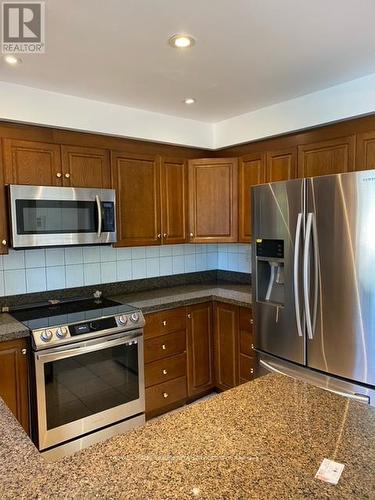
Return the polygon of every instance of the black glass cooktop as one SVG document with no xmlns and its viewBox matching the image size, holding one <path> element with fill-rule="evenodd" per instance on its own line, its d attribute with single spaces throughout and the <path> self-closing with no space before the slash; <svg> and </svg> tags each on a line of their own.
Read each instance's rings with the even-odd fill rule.
<svg viewBox="0 0 375 500">
<path fill-rule="evenodd" d="M 74 301 L 64 302 L 28 308 L 24 308 L 10 312 L 13 317 L 21 322 L 31 330 L 43 328 L 51 327 L 88 320 L 97 319 L 101 317 L 117 315 L 130 313 L 138 309 L 131 306 L 122 304 L 113 300 L 104 298 L 102 299 L 79 299 Z"/>
</svg>

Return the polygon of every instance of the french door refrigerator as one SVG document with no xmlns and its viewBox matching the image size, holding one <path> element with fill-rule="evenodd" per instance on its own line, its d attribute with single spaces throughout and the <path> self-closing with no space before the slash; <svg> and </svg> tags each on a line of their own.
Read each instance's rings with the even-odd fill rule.
<svg viewBox="0 0 375 500">
<path fill-rule="evenodd" d="M 306 380 L 318 386 L 375 406 L 375 171 L 357 172 L 265 184 L 252 188 L 252 256 L 254 305 L 255 346 L 260 355 L 260 365 L 266 369 Z"/>
</svg>

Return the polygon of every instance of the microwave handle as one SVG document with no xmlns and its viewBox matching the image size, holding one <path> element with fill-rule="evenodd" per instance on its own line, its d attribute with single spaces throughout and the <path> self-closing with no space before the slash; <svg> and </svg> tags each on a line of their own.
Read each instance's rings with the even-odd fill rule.
<svg viewBox="0 0 375 500">
<path fill-rule="evenodd" d="M 102 206 L 100 197 L 97 195 L 96 194 L 95 198 L 97 206 L 98 216 L 98 225 L 97 234 L 98 238 L 100 238 L 102 231 Z"/>
</svg>

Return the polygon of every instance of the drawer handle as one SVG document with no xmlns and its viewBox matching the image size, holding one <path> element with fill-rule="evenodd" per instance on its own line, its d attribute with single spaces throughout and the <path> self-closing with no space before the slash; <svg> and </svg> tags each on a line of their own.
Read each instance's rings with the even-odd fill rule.
<svg viewBox="0 0 375 500">
<path fill-rule="evenodd" d="M 162 344 L 162 350 L 166 350 L 167 348 L 165 344 Z"/>
<path fill-rule="evenodd" d="M 254 321 L 253 319 L 250 319 L 250 324 L 253 325 Z"/>
<path fill-rule="evenodd" d="M 165 392 L 164 391 L 163 396 L 165 399 L 169 397 L 169 394 Z"/>
<path fill-rule="evenodd" d="M 162 371 L 163 375 L 167 375 L 167 373 L 168 373 L 166 369 L 163 369 Z"/>
<path fill-rule="evenodd" d="M 167 321 L 165 320 L 162 321 L 163 326 L 166 326 L 167 325 Z"/>
</svg>

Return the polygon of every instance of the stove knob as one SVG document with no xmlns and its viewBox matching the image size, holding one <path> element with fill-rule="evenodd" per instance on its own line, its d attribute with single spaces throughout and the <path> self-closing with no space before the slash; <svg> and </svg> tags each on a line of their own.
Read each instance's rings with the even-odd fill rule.
<svg viewBox="0 0 375 500">
<path fill-rule="evenodd" d="M 67 333 L 67 329 L 64 327 L 60 328 L 58 328 L 56 332 L 56 336 L 61 339 L 64 339 L 62 338 L 66 337 Z"/>
<path fill-rule="evenodd" d="M 126 315 L 122 315 L 118 317 L 118 322 L 122 325 L 126 325 L 128 319 Z"/>
<path fill-rule="evenodd" d="M 132 322 L 136 323 L 139 319 L 139 314 L 137 313 L 133 313 L 130 318 Z"/>
<path fill-rule="evenodd" d="M 49 342 L 52 338 L 52 332 L 50 330 L 46 330 L 41 333 L 40 337 L 43 342 Z"/>
</svg>

